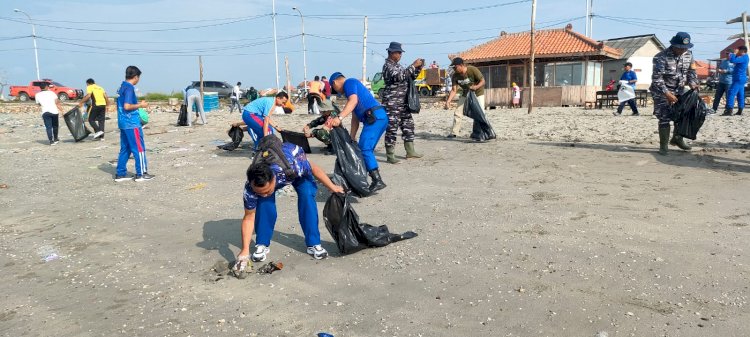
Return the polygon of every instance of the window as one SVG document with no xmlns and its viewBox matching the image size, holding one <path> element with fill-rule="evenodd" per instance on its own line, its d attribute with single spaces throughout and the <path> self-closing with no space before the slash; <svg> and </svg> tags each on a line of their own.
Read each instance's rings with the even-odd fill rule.
<svg viewBox="0 0 750 337">
<path fill-rule="evenodd" d="M 551 72 L 547 70 L 548 65 L 543 63 L 536 63 L 534 66 L 534 85 L 539 87 L 544 86 L 549 86 L 551 81 Z"/>
<path fill-rule="evenodd" d="M 575 63 L 559 63 L 555 64 L 555 75 L 554 82 L 556 86 L 579 85 L 583 84 L 582 80 L 583 70 L 582 63 L 577 62 Z"/>
<path fill-rule="evenodd" d="M 485 80 L 485 86 L 486 88 L 487 84 L 490 80 L 490 72 L 489 68 L 491 67 L 478 67 L 478 68 L 480 71 Z"/>
<path fill-rule="evenodd" d="M 382 78 L 382 73 L 378 72 L 380 73 L 376 73 L 373 78 L 372 82 L 377 82 L 381 80 Z"/>
<path fill-rule="evenodd" d="M 41 87 L 41 84 L 45 82 L 32 82 L 32 86 Z"/>
<path fill-rule="evenodd" d="M 490 77 L 485 80 L 489 84 L 489 88 L 503 88 L 508 87 L 507 76 L 507 65 L 500 65 L 498 66 L 494 66 L 490 67 Z"/>
<path fill-rule="evenodd" d="M 589 62 L 588 65 L 587 76 L 585 85 L 599 86 L 601 83 L 601 74 L 602 64 L 597 62 Z"/>
<path fill-rule="evenodd" d="M 513 66 L 510 68 L 511 82 L 515 82 L 518 86 L 523 86 L 525 82 L 524 80 L 525 74 L 524 70 L 524 66 Z"/>
</svg>

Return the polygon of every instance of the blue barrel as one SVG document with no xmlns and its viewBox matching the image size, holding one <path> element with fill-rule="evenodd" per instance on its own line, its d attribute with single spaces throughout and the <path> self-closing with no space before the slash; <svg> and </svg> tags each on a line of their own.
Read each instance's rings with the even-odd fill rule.
<svg viewBox="0 0 750 337">
<path fill-rule="evenodd" d="M 204 107 L 204 111 L 208 112 L 210 111 L 217 110 L 219 107 L 219 99 L 218 92 L 204 92 L 203 103 Z"/>
</svg>

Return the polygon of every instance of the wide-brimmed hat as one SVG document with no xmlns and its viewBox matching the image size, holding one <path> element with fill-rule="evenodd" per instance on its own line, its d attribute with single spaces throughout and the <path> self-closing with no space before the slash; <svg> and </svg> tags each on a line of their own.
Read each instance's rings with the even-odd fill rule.
<svg viewBox="0 0 750 337">
<path fill-rule="evenodd" d="M 678 32 L 670 41 L 671 46 L 673 47 L 685 49 L 689 49 L 693 47 L 693 43 L 691 43 L 691 39 L 690 35 L 686 32 Z"/>
<path fill-rule="evenodd" d="M 402 48 L 402 44 L 397 42 L 391 42 L 388 48 L 387 49 L 388 52 L 400 52 L 404 53 L 405 52 Z"/>
</svg>

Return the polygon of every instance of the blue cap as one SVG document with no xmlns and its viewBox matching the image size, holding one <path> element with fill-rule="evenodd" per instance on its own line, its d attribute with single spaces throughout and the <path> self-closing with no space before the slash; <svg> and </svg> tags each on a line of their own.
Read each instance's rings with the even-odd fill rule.
<svg viewBox="0 0 750 337">
<path fill-rule="evenodd" d="M 329 82 L 332 82 L 336 80 L 337 78 L 342 77 L 343 77 L 343 74 L 340 72 L 335 72 L 328 78 Z"/>
<path fill-rule="evenodd" d="M 691 43 L 691 39 L 690 35 L 686 32 L 678 32 L 670 41 L 671 46 L 673 47 L 685 49 L 689 49 L 693 47 L 693 43 Z"/>
</svg>

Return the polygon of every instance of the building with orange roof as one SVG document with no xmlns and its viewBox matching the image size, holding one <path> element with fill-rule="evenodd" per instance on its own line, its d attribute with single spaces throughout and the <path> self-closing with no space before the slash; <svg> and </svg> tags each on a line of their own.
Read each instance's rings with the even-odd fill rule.
<svg viewBox="0 0 750 337">
<path fill-rule="evenodd" d="M 569 23 L 565 28 L 540 30 L 535 31 L 535 64 L 533 69 L 535 90 L 535 106 L 582 106 L 586 102 L 595 100 L 596 90 L 601 90 L 602 80 L 602 65 L 604 61 L 621 59 L 622 50 L 610 47 L 574 31 Z M 486 82 L 485 101 L 488 106 L 509 106 L 511 101 L 511 83 L 515 82 L 522 87 L 528 87 L 530 68 L 530 32 L 510 33 L 501 32 L 499 37 L 452 56 L 461 56 L 464 61 L 477 67 L 483 73 Z M 528 101 L 528 90 L 523 94 L 522 103 Z"/>
</svg>

